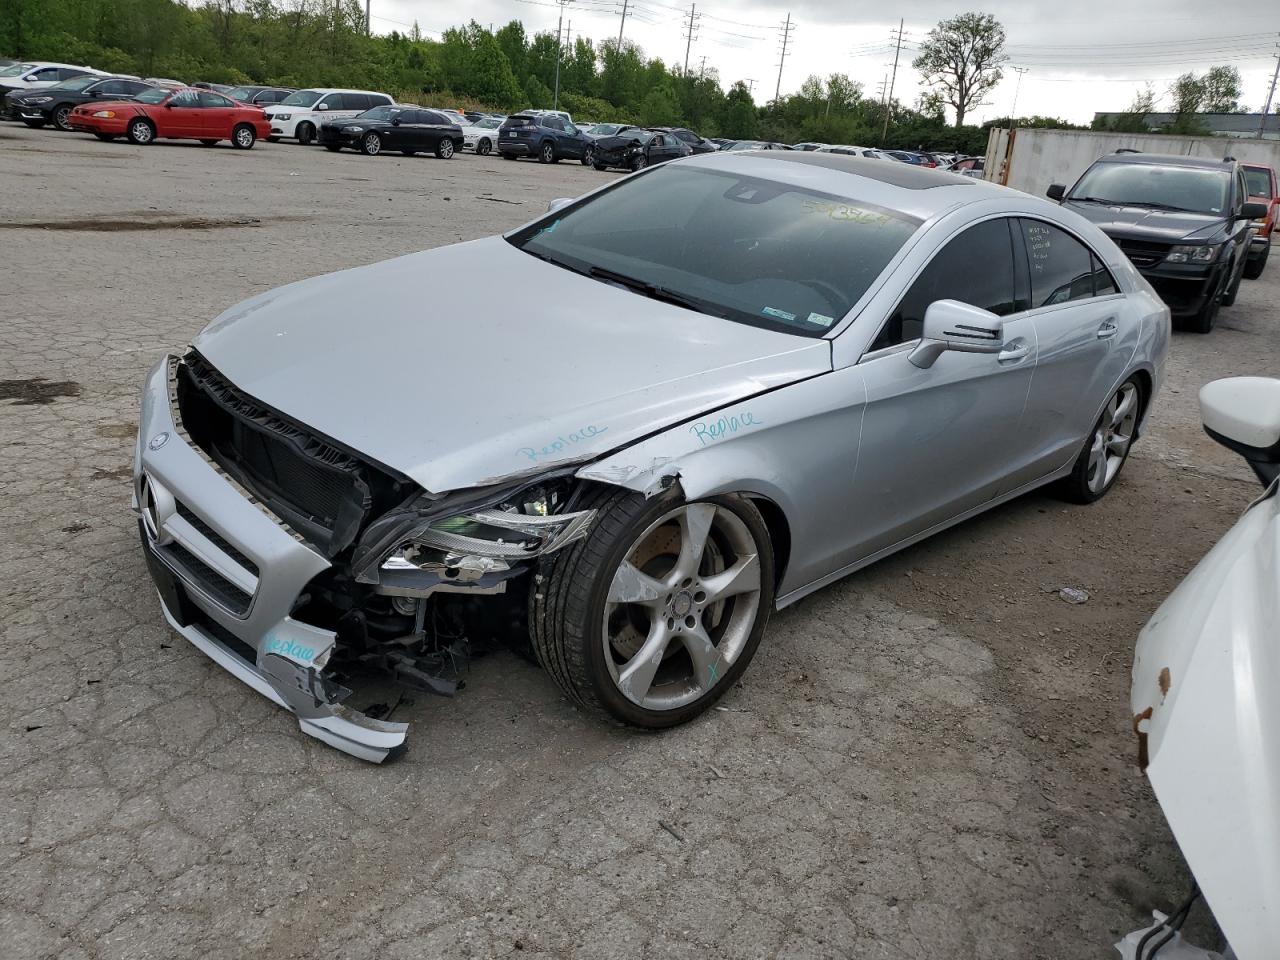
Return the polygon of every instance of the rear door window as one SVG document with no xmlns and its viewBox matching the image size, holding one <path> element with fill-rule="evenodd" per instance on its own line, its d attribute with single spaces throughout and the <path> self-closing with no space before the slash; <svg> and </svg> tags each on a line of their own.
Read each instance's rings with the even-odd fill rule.
<svg viewBox="0 0 1280 960">
<path fill-rule="evenodd" d="M 1032 308 L 1036 308 L 1094 297 L 1095 257 L 1085 245 L 1065 231 L 1044 221 L 1024 219 L 1019 221 L 1026 248 L 1031 282 Z"/>
<path fill-rule="evenodd" d="M 207 91 L 200 91 L 199 95 L 199 102 L 201 107 L 210 108 L 226 108 L 236 106 L 233 102 L 219 94 Z"/>
</svg>

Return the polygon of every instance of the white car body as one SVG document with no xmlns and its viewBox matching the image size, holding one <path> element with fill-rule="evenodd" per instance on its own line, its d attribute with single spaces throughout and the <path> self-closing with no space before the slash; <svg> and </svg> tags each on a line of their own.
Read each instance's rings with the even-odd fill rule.
<svg viewBox="0 0 1280 960">
<path fill-rule="evenodd" d="M 497 144 L 498 130 L 502 123 L 502 119 L 491 117 L 484 117 L 472 124 L 463 122 L 462 129 L 464 140 L 464 148 L 486 154 L 492 151 Z M 480 149 L 480 141 L 487 141 L 487 149 Z"/>
<path fill-rule="evenodd" d="M 95 69 L 73 64 L 39 61 L 21 62 L 22 69 L 17 75 L 0 78 L 0 85 L 11 90 L 15 89 L 32 90 L 47 88 L 68 78 L 60 76 L 59 71 L 63 69 L 72 69 L 88 74 L 106 76 L 105 72 Z"/>
<path fill-rule="evenodd" d="M 878 149 L 852 145 L 825 145 L 818 148 L 817 152 L 866 157 L 870 159 L 883 160 L 890 160 L 894 159 Z"/>
<path fill-rule="evenodd" d="M 1214 916 L 1240 960 L 1274 958 L 1280 935 L 1280 702 L 1273 693 L 1280 674 L 1280 484 L 1272 478 L 1266 495 L 1254 503 L 1162 604 L 1138 636 L 1130 704 L 1148 777 L 1175 837 Z M 1249 377 L 1215 381 L 1200 391 L 1205 425 L 1214 435 L 1252 447 L 1280 452 L 1280 381 Z M 1187 956 L 1214 956 L 1201 951 Z"/>
<path fill-rule="evenodd" d="M 309 104 L 275 104 L 264 110 L 265 117 L 271 122 L 271 138 L 297 138 L 299 127 L 305 123 L 310 125 L 313 137 L 322 122 L 351 118 L 373 107 L 394 104 L 394 98 L 382 92 L 339 88 L 308 88 L 290 95 L 289 99 L 301 94 L 315 94 L 314 100 L 308 96 Z M 343 103 L 343 98 L 350 94 L 372 98 L 367 105 L 352 110 Z"/>
</svg>

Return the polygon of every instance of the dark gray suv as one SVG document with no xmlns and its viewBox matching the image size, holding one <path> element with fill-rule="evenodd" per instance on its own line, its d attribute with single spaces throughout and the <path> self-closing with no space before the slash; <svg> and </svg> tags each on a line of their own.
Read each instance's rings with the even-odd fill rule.
<svg viewBox="0 0 1280 960">
<path fill-rule="evenodd" d="M 504 159 L 513 160 L 522 157 L 536 157 L 541 163 L 552 163 L 564 159 L 578 160 L 585 165 L 594 161 L 594 143 L 570 121 L 557 114 L 533 112 L 524 112 L 507 118 L 499 128 L 497 149 Z"/>
<path fill-rule="evenodd" d="M 1098 225 L 1119 246 L 1170 308 L 1173 318 L 1204 334 L 1212 329 L 1219 307 L 1234 304 L 1248 253 L 1254 219 L 1266 216 L 1265 206 L 1247 201 L 1249 194 L 1240 165 L 1235 160 L 1149 154 L 1127 151 L 1098 158 L 1068 192 L 1062 184 L 1053 184 L 1046 194 Z"/>
</svg>

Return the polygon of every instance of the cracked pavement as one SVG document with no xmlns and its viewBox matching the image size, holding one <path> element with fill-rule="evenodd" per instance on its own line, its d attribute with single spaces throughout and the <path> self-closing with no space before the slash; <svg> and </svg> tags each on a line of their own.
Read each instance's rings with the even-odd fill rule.
<svg viewBox="0 0 1280 960">
<path fill-rule="evenodd" d="M 1216 375 L 1275 372 L 1280 270 L 1248 283 L 1209 338 L 1180 335 L 1153 425 L 1112 495 L 1088 509 L 1033 494 L 822 591 L 776 617 L 745 679 L 706 717 L 657 735 L 611 726 L 572 708 L 536 667 L 505 651 L 474 660 L 466 689 L 451 701 L 415 695 L 395 716 L 413 722 L 408 756 L 383 768 L 361 763 L 301 735 L 292 717 L 237 683 L 165 626 L 142 562 L 127 498 L 138 393 L 145 370 L 229 304 L 287 281 L 507 229 L 612 176 L 565 163 L 550 167 L 485 158 L 368 158 L 279 143 L 244 152 L 170 142 L 142 148 L 5 124 L 0 129 L 1 210 L 11 265 L 0 293 L 0 704 L 0 952 L 8 958 L 122 958 L 742 957 L 747 958 L 1104 957 L 1117 937 L 1182 896 L 1189 877 L 1135 761 L 1126 707 L 1131 646 L 1140 624 L 1255 494 L 1244 466 L 1200 433 L 1194 391 Z M 489 290 L 457 297 L 458 322 L 502 297 L 501 276 Z M 1054 591 L 1067 584 L 1089 589 L 1090 603 L 1070 607 Z"/>
</svg>

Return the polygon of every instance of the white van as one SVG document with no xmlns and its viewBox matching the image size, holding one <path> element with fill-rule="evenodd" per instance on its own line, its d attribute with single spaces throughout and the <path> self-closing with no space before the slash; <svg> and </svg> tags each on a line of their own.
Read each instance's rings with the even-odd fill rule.
<svg viewBox="0 0 1280 960">
<path fill-rule="evenodd" d="M 271 126 L 268 142 L 275 142 L 282 138 L 295 138 L 303 145 L 314 142 L 319 125 L 324 121 L 336 119 L 348 119 L 370 108 L 394 104 L 393 98 L 384 93 L 367 91 L 325 88 L 298 90 L 263 111 Z"/>
</svg>

